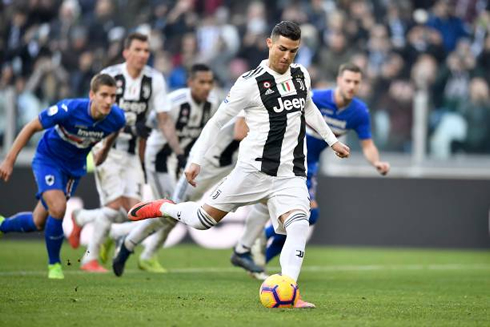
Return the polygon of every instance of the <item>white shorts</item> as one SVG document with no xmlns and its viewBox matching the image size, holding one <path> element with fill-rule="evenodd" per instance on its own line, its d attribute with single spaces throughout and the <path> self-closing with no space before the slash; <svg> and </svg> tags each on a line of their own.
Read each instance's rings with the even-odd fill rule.
<svg viewBox="0 0 490 327">
<path fill-rule="evenodd" d="M 217 167 L 205 159 L 204 160 L 200 173 L 196 179 L 196 187 L 191 186 L 187 181 L 184 174 L 178 180 L 172 199 L 176 203 L 188 201 L 197 201 L 201 199 L 205 193 L 217 184 L 233 170 L 234 166 L 230 165 L 222 167 Z"/>
<path fill-rule="evenodd" d="M 237 166 L 223 182 L 219 185 L 216 188 L 206 200 L 206 204 L 217 209 L 227 212 L 235 211 L 239 207 L 260 202 L 267 203 L 273 225 L 276 232 L 282 234 L 287 234 L 279 218 L 283 214 L 292 210 L 301 210 L 309 216 L 310 205 L 310 201 L 305 177 L 278 177 L 270 176 L 257 170 L 253 167 Z"/>
<path fill-rule="evenodd" d="M 102 165 L 95 167 L 95 174 L 96 184 L 100 199 L 101 205 L 103 206 L 121 197 L 133 198 L 140 201 L 142 197 L 142 190 L 144 183 L 144 176 L 139 157 L 120 150 L 111 149 L 107 158 Z"/>
<path fill-rule="evenodd" d="M 154 197 L 160 199 L 164 198 L 171 199 L 174 193 L 175 185 L 176 183 L 175 178 L 172 174 L 166 173 L 161 173 L 149 170 L 147 165 L 146 168 L 146 174 L 148 183 L 152 190 Z"/>
</svg>

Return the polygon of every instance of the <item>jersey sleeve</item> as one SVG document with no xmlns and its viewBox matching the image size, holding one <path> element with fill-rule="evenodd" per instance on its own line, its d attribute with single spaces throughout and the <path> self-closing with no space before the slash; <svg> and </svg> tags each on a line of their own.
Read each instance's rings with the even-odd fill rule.
<svg viewBox="0 0 490 327">
<path fill-rule="evenodd" d="M 363 106 L 360 108 L 361 112 L 361 113 L 359 122 L 355 128 L 355 130 L 357 134 L 359 139 L 362 140 L 370 139 L 372 138 L 371 131 L 370 116 L 367 107 Z"/>
<path fill-rule="evenodd" d="M 312 99 L 311 83 L 311 79 L 306 69 L 303 69 L 306 84 L 308 92 L 307 95 L 305 107 L 305 119 L 307 124 L 312 128 L 331 146 L 337 142 L 338 140 L 325 121 L 319 110 L 315 104 Z"/>
<path fill-rule="evenodd" d="M 228 122 L 237 115 L 240 111 L 248 106 L 249 96 L 250 95 L 249 84 L 242 78 L 240 78 L 231 89 L 229 93 L 218 109 L 215 115 L 208 121 L 195 145 L 195 150 L 192 157 L 190 158 L 189 162 L 195 163 L 201 165 L 206 152 L 213 143 L 213 137 L 218 134 L 219 130 Z"/>
<path fill-rule="evenodd" d="M 169 112 L 171 109 L 171 104 L 167 92 L 167 87 L 165 79 L 163 78 L 163 74 L 156 72 L 153 78 L 153 86 L 152 105 L 156 112 Z"/>
<path fill-rule="evenodd" d="M 50 107 L 42 111 L 38 116 L 42 126 L 45 129 L 47 129 L 65 121 L 70 115 L 69 110 L 69 101 L 65 100 L 57 103 L 57 104 Z"/>
</svg>

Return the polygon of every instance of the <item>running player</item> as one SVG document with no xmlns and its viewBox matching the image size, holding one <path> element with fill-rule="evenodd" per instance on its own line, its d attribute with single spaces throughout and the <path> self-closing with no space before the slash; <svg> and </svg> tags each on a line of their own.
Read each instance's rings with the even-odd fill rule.
<svg viewBox="0 0 490 327">
<path fill-rule="evenodd" d="M 208 229 L 214 226 L 230 212 L 241 206 L 261 202 L 267 203 L 276 232 L 287 235 L 286 243 L 281 254 L 282 273 L 297 281 L 305 253 L 306 238 L 309 226 L 308 220 L 310 205 L 306 184 L 305 153 L 305 135 L 306 123 L 319 133 L 332 148 L 338 156 L 343 158 L 349 155 L 349 148 L 337 140 L 311 99 L 310 88 L 310 78 L 306 69 L 300 65 L 292 64 L 300 45 L 301 31 L 296 23 L 284 21 L 275 26 L 267 43 L 269 50 L 269 59 L 265 60 L 255 69 L 241 76 L 237 81 L 213 118 L 208 122 L 196 144 L 196 149 L 185 172 L 188 182 L 194 186 L 205 154 L 218 131 L 243 109 L 249 132 L 240 146 L 238 163 L 235 168 L 215 190 L 202 207 L 195 202 L 186 202 L 175 204 L 168 200 L 160 200 L 138 204 L 129 211 L 128 216 L 133 220 L 138 220 L 159 217 L 169 217 L 201 230 Z M 122 273 L 125 262 L 134 248 L 133 244 L 126 241 L 121 243 L 116 256 L 113 261 L 113 269 L 117 276 Z M 314 305 L 300 299 L 296 307 L 314 307 Z"/>
<path fill-rule="evenodd" d="M 139 140 L 148 136 L 146 122 L 148 111 L 156 109 L 160 128 L 167 139 L 172 151 L 177 155 L 179 166 L 185 166 L 185 157 L 179 145 L 172 120 L 168 113 L 169 107 L 166 91 L 166 84 L 162 74 L 147 65 L 150 54 L 148 36 L 138 33 L 131 33 L 125 40 L 123 55 L 125 59 L 124 63 L 108 67 L 103 72 L 113 76 L 117 84 L 117 103 L 125 112 L 127 123 L 123 131 L 118 137 L 104 164 L 96 167 L 95 174 L 97 187 L 102 207 L 94 210 L 74 210 L 72 217 L 74 227 L 69 239 L 70 245 L 76 249 L 79 245 L 81 228 L 89 222 L 94 222 L 94 231 L 88 245 L 86 253 L 82 260 L 81 269 L 90 272 L 108 272 L 98 261 L 99 250 L 106 237 L 112 223 L 126 221 L 126 211 L 141 199 L 144 182 L 144 174 L 139 153 L 144 150 L 138 146 Z"/>
<path fill-rule="evenodd" d="M 86 159 L 87 155 L 95 144 L 109 135 L 106 142 L 109 147 L 114 140 L 117 133 L 125 124 L 124 112 L 114 104 L 116 97 L 116 81 L 108 74 L 99 74 L 92 79 L 90 87 L 90 99 L 71 99 L 63 100 L 41 112 L 38 117 L 25 126 L 17 137 L 11 149 L 0 166 L 0 179 L 8 181 L 18 154 L 36 132 L 46 130 L 38 144 L 32 164 L 34 174 L 38 188 L 37 197 L 39 201 L 33 212 L 23 212 L 6 219 L 0 217 L 0 233 L 19 232 L 31 232 L 45 229 L 45 239 L 49 260 L 48 271 L 48 279 L 64 279 L 61 263 L 60 252 L 64 237 L 62 225 L 62 220 L 65 214 L 67 200 L 75 191 L 80 178 L 86 174 Z M 95 155 L 95 164 L 101 164 L 105 159 L 108 153 L 98 151 Z"/>
<path fill-rule="evenodd" d="M 169 114 L 173 121 L 180 145 L 186 158 L 206 123 L 216 111 L 219 104 L 216 97 L 211 92 L 214 85 L 214 77 L 210 68 L 203 64 L 194 64 L 190 69 L 187 88 L 176 90 L 168 95 L 170 106 Z M 151 133 L 147 141 L 145 153 L 145 164 L 147 180 L 156 198 L 172 198 L 176 182 L 180 175 L 180 168 L 176 157 L 167 139 L 159 129 L 156 117 L 152 114 L 149 121 L 152 128 Z M 158 261 L 156 253 L 163 245 L 168 235 L 175 225 L 175 220 L 165 220 L 164 225 L 146 241 L 144 250 L 141 254 L 138 265 L 140 269 L 152 272 L 166 272 Z"/>
</svg>

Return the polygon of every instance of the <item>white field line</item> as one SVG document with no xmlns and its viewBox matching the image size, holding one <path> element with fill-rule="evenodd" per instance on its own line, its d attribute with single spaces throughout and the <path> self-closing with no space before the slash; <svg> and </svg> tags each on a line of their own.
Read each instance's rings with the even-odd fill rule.
<svg viewBox="0 0 490 327">
<path fill-rule="evenodd" d="M 426 265 L 418 264 L 412 264 L 410 265 L 348 265 L 326 266 L 304 266 L 302 269 L 303 272 L 323 272 L 346 271 L 380 271 L 427 270 L 490 270 L 490 264 L 430 264 Z M 188 268 L 168 269 L 170 273 L 243 273 L 243 270 L 239 268 L 229 267 L 203 267 L 199 268 Z M 46 275 L 48 270 L 43 270 L 41 271 L 0 271 L 0 276 L 8 276 L 23 275 L 27 276 Z M 87 272 L 76 270 L 66 270 L 65 268 L 64 274 L 88 274 Z M 128 269 L 124 272 L 131 274 L 141 272 L 140 270 L 134 269 Z M 280 267 L 277 266 L 268 268 L 271 272 L 280 271 Z"/>
</svg>

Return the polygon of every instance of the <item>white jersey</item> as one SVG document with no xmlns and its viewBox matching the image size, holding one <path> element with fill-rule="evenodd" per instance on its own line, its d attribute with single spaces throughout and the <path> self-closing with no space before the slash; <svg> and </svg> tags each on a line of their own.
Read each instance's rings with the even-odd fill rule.
<svg viewBox="0 0 490 327">
<path fill-rule="evenodd" d="M 216 97 L 211 93 L 206 102 L 198 103 L 193 99 L 189 88 L 185 88 L 174 91 L 168 95 L 169 105 L 169 114 L 175 125 L 175 130 L 178 137 L 179 143 L 185 154 L 188 155 L 192 147 L 199 136 L 204 126 L 216 111 L 219 103 Z M 167 139 L 158 127 L 156 114 L 152 113 L 149 118 L 148 124 L 153 128 L 147 141 L 146 148 L 147 158 L 153 162 L 147 162 L 148 167 L 157 172 L 167 172 L 167 163 L 169 156 L 173 153 Z"/>
<path fill-rule="evenodd" d="M 234 139 L 234 135 L 235 119 L 224 126 L 219 132 L 215 139 L 215 143 L 206 151 L 205 158 L 207 161 L 216 167 L 234 166 L 237 160 L 237 153 L 240 145 L 240 141 Z"/>
<path fill-rule="evenodd" d="M 116 100 L 116 104 L 125 111 L 126 121 L 126 126 L 123 133 L 120 134 L 113 147 L 131 154 L 136 154 L 137 137 L 135 125 L 138 123 L 145 123 L 148 112 L 152 110 L 161 111 L 167 111 L 169 108 L 166 91 L 166 83 L 163 77 L 162 73 L 146 65 L 140 74 L 135 80 L 130 76 L 127 70 L 126 63 L 106 67 L 101 73 L 110 74 L 116 81 L 117 87 Z"/>
<path fill-rule="evenodd" d="M 323 120 L 319 111 L 311 99 L 310 77 L 306 69 L 300 65 L 293 63 L 285 74 L 280 74 L 269 68 L 268 60 L 264 60 L 257 68 L 244 74 L 238 79 L 216 114 L 204 130 L 198 144 L 199 148 L 191 159 L 195 163 L 200 164 L 208 147 L 212 144 L 216 129 L 220 128 L 243 109 L 245 113 L 245 119 L 249 129 L 247 137 L 241 142 L 238 161 L 238 165 L 253 166 L 258 170 L 272 176 L 306 176 L 306 146 L 305 135 L 306 123 L 312 127 L 332 146 L 338 140 Z"/>
</svg>

